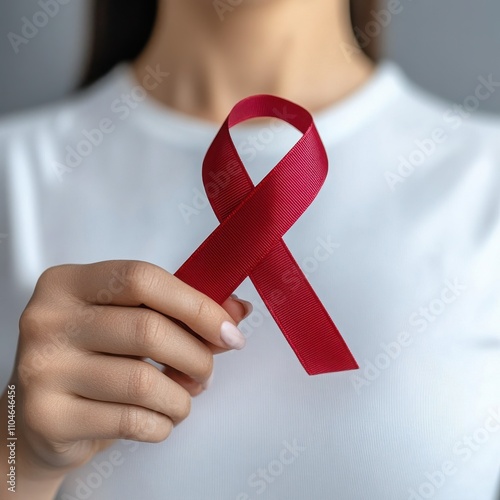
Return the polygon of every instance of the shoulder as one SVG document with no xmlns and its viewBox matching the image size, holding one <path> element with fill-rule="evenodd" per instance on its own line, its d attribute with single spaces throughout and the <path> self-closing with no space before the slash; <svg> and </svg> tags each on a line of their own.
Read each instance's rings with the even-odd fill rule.
<svg viewBox="0 0 500 500">
<path fill-rule="evenodd" d="M 447 144 L 451 146 L 462 143 L 465 138 L 468 144 L 476 143 L 482 146 L 487 146 L 498 150 L 499 143 L 498 138 L 500 131 L 500 115 L 490 114 L 483 111 L 485 102 L 496 92 L 500 92 L 500 81 L 496 82 L 491 74 L 477 77 L 477 81 L 471 86 L 469 94 L 460 102 L 455 103 L 436 96 L 424 90 L 417 85 L 404 78 L 403 84 L 407 90 L 401 94 L 401 104 L 403 112 L 400 116 L 400 123 L 396 125 L 411 124 L 411 128 L 417 134 L 425 134 L 438 143 Z"/>
<path fill-rule="evenodd" d="M 36 155 L 41 158 L 60 150 L 61 146 L 73 144 L 87 135 L 91 135 L 94 130 L 104 129 L 105 132 L 114 126 L 111 116 L 120 112 L 120 105 L 123 105 L 123 94 L 126 90 L 128 84 L 124 75 L 126 70 L 123 66 L 117 68 L 94 85 L 82 91 L 78 92 L 59 102 L 31 110 L 4 117 L 0 121 L 0 163 L 8 163 L 17 157 L 19 153 Z"/>
<path fill-rule="evenodd" d="M 430 94 L 404 77 L 400 77 L 403 90 L 392 103 L 393 109 L 389 111 L 390 118 L 379 131 L 399 142 L 392 147 L 392 161 L 388 163 L 385 173 L 387 182 L 392 192 L 404 184 L 436 182 L 452 187 L 456 182 L 478 174 L 483 182 L 492 183 L 500 190 L 500 116 L 485 113 L 481 109 L 483 103 L 495 92 L 500 92 L 500 84 L 490 75 L 478 77 L 469 94 L 459 103 L 454 103 Z"/>
<path fill-rule="evenodd" d="M 134 86 L 127 65 L 120 65 L 99 81 L 87 89 L 77 92 L 60 102 L 11 116 L 0 120 L 0 176 L 15 178 L 25 184 L 29 180 L 36 186 L 60 182 L 67 173 L 74 172 L 81 164 L 99 164 L 99 158 L 119 143 L 130 143 L 129 129 L 135 127 L 129 116 L 133 114 L 133 110 L 144 97 L 143 89 Z M 106 140 L 112 136 L 114 141 Z M 125 137 L 120 136 L 120 132 L 124 133 Z"/>
<path fill-rule="evenodd" d="M 414 245 L 426 247 L 449 272 L 458 267 L 475 274 L 483 291 L 489 281 L 492 290 L 498 286 L 500 245 L 500 117 L 482 112 L 481 105 L 494 92 L 500 92 L 500 85 L 489 74 L 478 78 L 462 102 L 452 103 L 434 96 L 406 80 L 405 89 L 394 103 L 387 125 L 382 127 L 384 134 L 393 137 L 380 172 L 385 178 L 384 196 L 390 201 L 392 210 L 400 222 L 408 227 Z"/>
</svg>

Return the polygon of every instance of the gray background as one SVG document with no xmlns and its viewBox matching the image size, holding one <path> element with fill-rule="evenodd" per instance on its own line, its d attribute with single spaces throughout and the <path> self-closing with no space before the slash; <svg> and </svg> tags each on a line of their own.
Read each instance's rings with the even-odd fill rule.
<svg viewBox="0 0 500 500">
<path fill-rule="evenodd" d="M 462 102 L 474 89 L 478 76 L 492 74 L 500 76 L 500 0 L 401 0 L 402 12 L 394 16 L 384 33 L 383 54 L 399 63 L 411 78 L 430 91 L 457 102 Z M 0 61 L 1 65 L 0 88 L 0 114 L 54 100 L 71 91 L 80 78 L 88 41 L 89 11 L 90 2 L 86 0 L 68 0 L 68 5 L 62 5 L 58 14 L 49 21 L 27 45 L 22 45 L 17 55 L 7 36 L 10 32 L 20 33 L 23 15 L 31 20 L 40 7 L 39 0 L 4 0 L 0 12 Z M 500 113 L 500 93 L 496 93 L 481 106 L 483 110 Z"/>
</svg>

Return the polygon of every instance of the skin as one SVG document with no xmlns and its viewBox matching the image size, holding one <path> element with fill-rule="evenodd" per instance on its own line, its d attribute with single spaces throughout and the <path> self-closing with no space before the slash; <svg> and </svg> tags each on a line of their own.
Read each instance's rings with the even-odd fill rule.
<svg viewBox="0 0 500 500">
<path fill-rule="evenodd" d="M 110 261 L 87 265 L 65 265 L 48 269 L 39 279 L 32 297 L 20 319 L 20 335 L 15 370 L 10 384 L 16 385 L 17 498 L 48 499 L 53 497 L 68 471 L 83 464 L 118 438 L 153 443 L 165 440 L 176 426 L 190 414 L 191 398 L 203 392 L 212 374 L 214 354 L 231 349 L 221 337 L 221 326 L 225 321 L 234 325 L 252 310 L 248 303 L 230 298 L 221 306 L 159 267 L 144 262 L 128 261 Z M 6 393 L 2 398 L 2 432 L 7 429 Z M 162 372 L 144 359 L 150 358 L 166 366 Z M 8 463 L 6 454 L 1 460 L 2 468 Z M 173 318 L 188 326 L 182 329 Z M 1 446 L 3 455 L 8 448 Z"/>
<path fill-rule="evenodd" d="M 149 44 L 133 65 L 138 81 L 143 81 L 148 66 L 155 67 L 158 63 L 163 70 L 170 73 L 166 83 L 159 86 L 150 93 L 160 103 L 183 113 L 221 124 L 235 103 L 249 95 L 260 93 L 274 94 L 291 100 L 314 112 L 322 109 L 346 97 L 369 79 L 375 66 L 359 49 L 352 56 L 346 55 L 345 46 L 358 47 L 351 25 L 348 0 L 244 0 L 230 12 L 225 12 L 222 22 L 214 8 L 212 0 L 160 0 L 158 21 Z"/>
<path fill-rule="evenodd" d="M 143 262 L 111 261 L 87 265 L 66 265 L 49 269 L 40 277 L 33 295 L 20 320 L 20 336 L 15 366 L 10 384 L 16 384 L 17 440 L 17 499 L 44 500 L 53 498 L 67 473 L 85 463 L 119 438 L 153 443 L 165 440 L 176 426 L 190 414 L 191 398 L 202 393 L 212 373 L 213 355 L 230 349 L 221 338 L 221 326 L 225 321 L 235 325 L 251 310 L 248 303 L 230 298 L 221 306 L 156 266 Z M 220 20 L 209 0 L 162 0 L 153 38 L 132 66 L 139 82 L 149 65 L 171 72 L 168 82 L 151 91 L 151 98 L 178 111 L 205 120 L 221 122 L 235 103 L 245 96 L 258 93 L 276 94 L 318 111 L 346 97 L 369 79 L 374 68 L 371 62 L 360 52 L 349 60 L 340 44 L 356 45 L 348 14 L 348 1 L 316 0 L 246 0 Z M 7 389 L 0 400 L 0 440 L 5 444 L 7 425 Z M 5 478 L 7 471 L 7 448 L 0 445 L 0 475 Z M 145 362 L 150 358 L 166 366 L 162 371 Z"/>
</svg>

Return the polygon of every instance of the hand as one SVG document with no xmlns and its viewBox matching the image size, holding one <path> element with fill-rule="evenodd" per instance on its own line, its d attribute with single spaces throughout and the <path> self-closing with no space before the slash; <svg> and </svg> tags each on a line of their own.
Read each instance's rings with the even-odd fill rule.
<svg viewBox="0 0 500 500">
<path fill-rule="evenodd" d="M 18 420 L 17 434 L 22 437 L 22 453 L 25 461 L 35 465 L 40 470 L 60 471 L 63 475 L 70 469 L 81 465 L 118 438 L 147 442 L 161 442 L 169 436 L 174 426 L 187 417 L 191 407 L 191 397 L 203 391 L 212 376 L 213 354 L 243 347 L 246 341 L 235 325 L 251 311 L 251 305 L 231 297 L 221 306 L 162 269 L 148 263 L 133 261 L 109 261 L 90 265 L 65 265 L 49 269 L 40 277 L 33 295 L 20 320 L 20 336 L 16 364 L 12 381 L 17 387 L 17 411 L 24 417 Z M 163 371 L 147 362 L 147 357 L 165 366 Z"/>
</svg>

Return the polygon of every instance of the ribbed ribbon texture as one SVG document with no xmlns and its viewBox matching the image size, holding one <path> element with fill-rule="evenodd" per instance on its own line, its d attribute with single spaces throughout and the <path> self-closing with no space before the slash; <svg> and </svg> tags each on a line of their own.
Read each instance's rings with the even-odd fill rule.
<svg viewBox="0 0 500 500">
<path fill-rule="evenodd" d="M 328 159 L 311 115 L 303 108 L 289 101 L 271 95 L 257 95 L 242 100 L 234 107 L 213 141 L 204 159 L 202 175 L 207 196 L 220 224 L 207 238 L 175 274 L 178 278 L 207 295 L 220 304 L 228 298 L 248 275 L 299 360 L 309 375 L 357 369 L 358 365 L 337 328 L 283 241 L 283 236 L 311 204 L 323 185 L 328 171 Z M 237 152 L 228 129 L 242 122 L 257 117 L 272 117 L 284 120 L 304 134 L 294 146 L 257 186 L 253 184 Z"/>
</svg>

